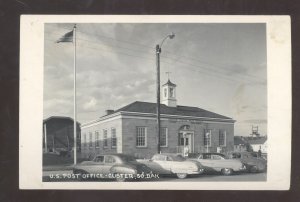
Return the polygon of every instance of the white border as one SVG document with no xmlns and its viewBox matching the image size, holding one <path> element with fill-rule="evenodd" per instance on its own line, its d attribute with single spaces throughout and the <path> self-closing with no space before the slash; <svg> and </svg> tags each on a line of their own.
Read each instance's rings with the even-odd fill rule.
<svg viewBox="0 0 300 202">
<path fill-rule="evenodd" d="M 158 16 L 160 15 L 148 16 L 144 15 L 134 16 L 125 15 L 121 16 L 111 15 L 96 16 L 80 15 L 62 15 L 58 16 L 44 15 L 21 15 L 20 62 L 20 101 L 19 168 L 19 185 L 21 189 L 124 189 L 181 190 L 185 189 L 192 190 L 287 190 L 290 186 L 291 152 L 291 41 L 290 16 Z M 42 182 L 42 131 L 43 109 L 43 89 L 44 27 L 44 23 L 118 23 L 167 23 L 267 23 L 268 102 L 268 150 L 269 154 L 268 159 L 268 170 L 266 182 L 166 182 L 148 182 L 128 183 L 112 182 L 108 183 L 70 182 Z"/>
</svg>

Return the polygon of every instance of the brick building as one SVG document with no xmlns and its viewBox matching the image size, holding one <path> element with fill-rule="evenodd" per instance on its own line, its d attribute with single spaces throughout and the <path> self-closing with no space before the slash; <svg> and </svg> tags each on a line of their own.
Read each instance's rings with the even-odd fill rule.
<svg viewBox="0 0 300 202">
<path fill-rule="evenodd" d="M 196 152 L 221 152 L 225 153 L 234 149 L 234 120 L 230 118 L 202 109 L 196 107 L 182 106 L 177 105 L 176 94 L 176 85 L 169 81 L 162 86 L 161 119 L 161 152 L 182 153 L 185 147 L 189 153 Z M 130 154 L 140 158 L 148 158 L 158 152 L 158 142 L 156 114 L 156 103 L 142 102 L 137 101 L 117 110 L 108 110 L 106 115 L 88 123 L 82 124 L 81 148 L 83 156 L 88 156 L 97 153 L 109 153 L 113 152 Z"/>
</svg>

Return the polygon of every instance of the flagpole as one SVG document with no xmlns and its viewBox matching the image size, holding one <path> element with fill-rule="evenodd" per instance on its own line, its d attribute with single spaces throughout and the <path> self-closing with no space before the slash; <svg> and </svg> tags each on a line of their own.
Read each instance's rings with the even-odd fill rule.
<svg viewBox="0 0 300 202">
<path fill-rule="evenodd" d="M 73 30 L 73 36 L 74 52 L 74 165 L 78 164 L 77 163 L 77 128 L 76 111 L 76 25 L 75 23 Z"/>
</svg>

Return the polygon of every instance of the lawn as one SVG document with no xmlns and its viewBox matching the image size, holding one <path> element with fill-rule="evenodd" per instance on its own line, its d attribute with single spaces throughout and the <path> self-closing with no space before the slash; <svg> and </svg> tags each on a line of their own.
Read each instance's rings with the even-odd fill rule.
<svg viewBox="0 0 300 202">
<path fill-rule="evenodd" d="M 74 162 L 73 157 L 61 156 L 56 154 L 46 153 L 47 154 L 43 154 L 43 166 L 57 166 L 72 165 Z M 81 158 L 77 158 L 77 163 L 79 163 L 88 159 Z"/>
</svg>

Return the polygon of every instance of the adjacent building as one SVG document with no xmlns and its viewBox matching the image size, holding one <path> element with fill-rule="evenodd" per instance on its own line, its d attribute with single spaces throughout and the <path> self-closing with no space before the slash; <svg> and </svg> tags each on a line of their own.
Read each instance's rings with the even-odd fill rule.
<svg viewBox="0 0 300 202">
<path fill-rule="evenodd" d="M 51 152 L 70 151 L 73 149 L 74 141 L 74 121 L 72 118 L 60 116 L 51 116 L 43 121 L 43 151 L 46 152 Z M 80 134 L 81 132 L 80 125 L 77 121 L 77 143 L 78 147 L 77 150 L 80 151 L 81 140 L 80 139 Z"/>
<path fill-rule="evenodd" d="M 244 140 L 252 147 L 253 151 L 258 152 L 259 150 L 263 153 L 267 153 L 267 136 L 258 136 L 256 137 L 245 137 L 245 139 Z"/>
<path fill-rule="evenodd" d="M 237 152 L 243 152 L 247 151 L 247 142 L 244 141 L 243 137 L 239 136 L 234 136 L 234 151 Z"/>
<path fill-rule="evenodd" d="M 161 152 L 183 153 L 184 150 L 189 153 L 198 152 L 219 152 L 226 153 L 234 150 L 234 120 L 228 117 L 196 107 L 177 105 L 176 92 L 176 85 L 169 80 L 162 87 L 161 120 L 161 134 L 160 142 Z M 124 153 L 133 155 L 139 158 L 148 158 L 158 152 L 157 116 L 156 103 L 144 102 L 137 101 L 116 110 L 107 110 L 106 115 L 88 123 L 82 124 L 81 149 L 83 156 L 88 156 L 100 153 Z"/>
</svg>

